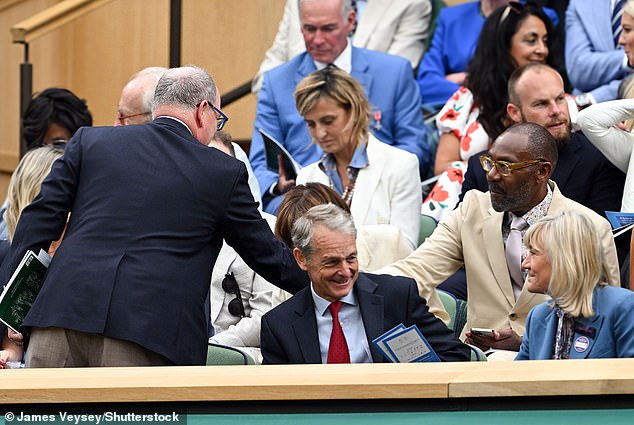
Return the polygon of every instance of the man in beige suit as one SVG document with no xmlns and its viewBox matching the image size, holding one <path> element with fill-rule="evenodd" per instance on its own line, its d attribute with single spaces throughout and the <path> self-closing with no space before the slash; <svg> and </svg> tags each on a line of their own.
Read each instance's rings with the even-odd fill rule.
<svg viewBox="0 0 634 425">
<path fill-rule="evenodd" d="M 557 161 L 558 154 L 556 142 L 547 130 L 535 123 L 521 123 L 511 127 L 495 140 L 483 167 L 488 170 L 487 177 L 489 192 L 469 191 L 461 204 L 440 223 L 432 235 L 413 254 L 379 271 L 391 274 L 408 276 L 416 279 L 421 296 L 437 305 L 437 296 L 433 289 L 462 266 L 467 270 L 468 318 L 463 334 L 468 342 L 485 349 L 491 348 L 518 351 L 525 326 L 526 317 L 531 308 L 547 299 L 546 295 L 529 293 L 524 286 L 512 284 L 505 253 L 505 243 L 510 231 L 510 213 L 525 219 L 529 226 L 546 215 L 572 209 L 588 215 L 601 238 L 610 284 L 618 285 L 618 261 L 609 223 L 593 211 L 563 196 L 555 183 L 549 180 Z M 474 327 L 495 329 L 492 337 L 476 336 L 470 330 Z"/>
<path fill-rule="evenodd" d="M 409 60 L 413 68 L 417 67 L 424 53 L 426 40 L 429 35 L 429 26 L 431 17 L 432 7 L 429 0 L 367 0 L 360 17 L 357 13 L 357 26 L 351 43 L 355 46 L 397 55 Z M 282 18 L 273 44 L 267 51 L 253 84 L 253 92 L 259 91 L 262 83 L 262 74 L 266 71 L 284 63 L 306 50 L 300 26 L 298 0 L 287 0 Z"/>
</svg>

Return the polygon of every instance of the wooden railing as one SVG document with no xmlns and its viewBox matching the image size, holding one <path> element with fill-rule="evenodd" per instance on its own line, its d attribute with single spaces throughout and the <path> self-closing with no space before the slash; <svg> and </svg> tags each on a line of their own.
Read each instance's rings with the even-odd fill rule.
<svg viewBox="0 0 634 425">
<path fill-rule="evenodd" d="M 100 7 L 112 1 L 113 0 L 65 0 L 47 9 L 16 24 L 11 28 L 12 40 L 15 43 L 27 44 L 36 39 L 95 9 Z"/>
<path fill-rule="evenodd" d="M 34 40 L 62 26 L 95 9 L 113 0 L 65 0 L 18 23 L 11 28 L 12 42 L 24 45 L 24 60 L 20 65 L 20 115 L 23 115 L 32 95 L 33 68 L 29 60 L 29 43 Z M 26 145 L 20 128 L 20 158 L 26 151 Z M 5 0 L 0 7 L 8 7 L 16 2 L 12 0 Z"/>
</svg>

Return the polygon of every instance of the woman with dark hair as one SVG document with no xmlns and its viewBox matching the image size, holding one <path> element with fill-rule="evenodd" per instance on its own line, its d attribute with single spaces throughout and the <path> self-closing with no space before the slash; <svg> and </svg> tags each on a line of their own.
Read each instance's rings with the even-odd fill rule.
<svg viewBox="0 0 634 425">
<path fill-rule="evenodd" d="M 441 135 L 439 141 L 434 168 L 435 174 L 443 174 L 429 196 L 423 204 L 423 214 L 430 215 L 438 220 L 457 203 L 466 166 L 466 162 L 472 155 L 488 148 L 490 141 L 495 139 L 510 124 L 507 117 L 506 106 L 508 102 L 507 83 L 512 72 L 519 66 L 532 62 L 547 63 L 557 69 L 556 55 L 551 54 L 551 38 L 553 31 L 551 20 L 541 8 L 532 3 L 510 2 L 507 6 L 496 9 L 485 21 L 476 50 L 467 70 L 468 75 L 464 86 L 460 87 L 448 101 L 437 116 L 436 122 Z"/>
<path fill-rule="evenodd" d="M 38 94 L 30 101 L 22 118 L 22 131 L 27 150 L 57 142 L 66 142 L 81 126 L 92 126 L 92 117 L 85 100 L 81 99 L 69 90 L 62 88 L 48 88 Z"/>
</svg>

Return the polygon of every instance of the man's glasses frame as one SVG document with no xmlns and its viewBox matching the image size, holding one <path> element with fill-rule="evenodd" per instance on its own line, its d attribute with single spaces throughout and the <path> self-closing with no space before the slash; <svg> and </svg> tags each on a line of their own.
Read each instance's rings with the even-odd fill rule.
<svg viewBox="0 0 634 425">
<path fill-rule="evenodd" d="M 245 317 L 245 311 L 239 287 L 234 275 L 233 272 L 228 272 L 225 276 L 222 282 L 222 289 L 227 293 L 235 295 L 235 298 L 230 301 L 228 305 L 229 313 L 235 316 L 241 317 Z"/>
<path fill-rule="evenodd" d="M 487 154 L 482 154 L 479 158 L 480 163 L 485 172 L 488 173 L 494 168 L 497 170 L 500 175 L 505 176 L 509 176 L 512 172 L 516 170 L 525 168 L 538 163 L 547 162 L 543 160 L 539 159 L 519 162 L 511 162 L 499 160 L 499 161 L 494 160 L 491 156 Z"/>
<path fill-rule="evenodd" d="M 216 114 L 217 123 L 216 130 L 217 131 L 218 131 L 222 130 L 225 125 L 229 120 L 229 117 L 226 115 L 210 101 L 206 100 L 207 103 Z M 196 105 L 197 109 L 204 101 L 202 101 Z"/>
<path fill-rule="evenodd" d="M 146 112 L 138 113 L 134 114 L 124 115 L 120 112 L 118 112 L 117 115 L 117 120 L 124 125 L 126 125 L 125 120 L 140 116 L 144 116 L 151 115 L 151 112 Z"/>
</svg>

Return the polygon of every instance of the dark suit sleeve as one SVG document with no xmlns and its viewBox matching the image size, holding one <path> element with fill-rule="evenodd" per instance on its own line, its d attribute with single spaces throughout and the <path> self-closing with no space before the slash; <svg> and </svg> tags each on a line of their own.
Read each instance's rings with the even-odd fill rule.
<svg viewBox="0 0 634 425">
<path fill-rule="evenodd" d="M 488 191 L 488 185 L 486 181 L 486 175 L 479 162 L 479 156 L 487 152 L 488 151 L 482 151 L 472 156 L 468 161 L 467 171 L 465 174 L 462 186 L 462 190 L 459 198 L 459 202 L 462 202 L 467 191 L 474 189 L 484 192 Z"/>
<path fill-rule="evenodd" d="M 63 156 L 53 163 L 51 171 L 42 183 L 41 190 L 32 203 L 25 208 L 20 215 L 12 243 L 0 270 L 0 284 L 6 284 L 27 250 L 32 250 L 37 254 L 40 249 L 47 251 L 51 242 L 60 238 L 65 227 L 71 207 L 74 201 L 81 167 L 81 139 L 85 130 L 81 127 L 68 143 Z"/>
<path fill-rule="evenodd" d="M 268 224 L 261 216 L 254 201 L 248 185 L 247 172 L 244 164 L 240 163 L 240 172 L 234 184 L 233 192 L 230 196 L 224 221 L 220 230 L 227 243 L 234 248 L 251 269 L 268 281 L 286 291 L 294 294 L 309 284 L 308 275 L 300 269 L 296 263 L 291 250 L 275 238 Z"/>
<path fill-rule="evenodd" d="M 469 347 L 460 341 L 446 325 L 432 314 L 429 311 L 425 300 L 419 296 L 415 281 L 411 280 L 408 290 L 408 315 L 407 322 L 416 324 L 429 343 L 442 361 L 470 361 L 470 351 Z"/>
<path fill-rule="evenodd" d="M 625 181 L 625 174 L 617 168 L 610 162 L 597 150 L 596 154 L 601 156 L 601 164 L 597 169 L 589 188 L 588 200 L 586 206 L 605 218 L 605 211 L 620 211 Z M 581 169 L 574 172 L 584 172 Z"/>
<path fill-rule="evenodd" d="M 271 328 L 271 327 L 266 313 L 262 318 L 261 323 L 261 353 L 263 357 L 263 364 L 289 364 L 290 362 L 283 349 L 278 339 Z"/>
</svg>

